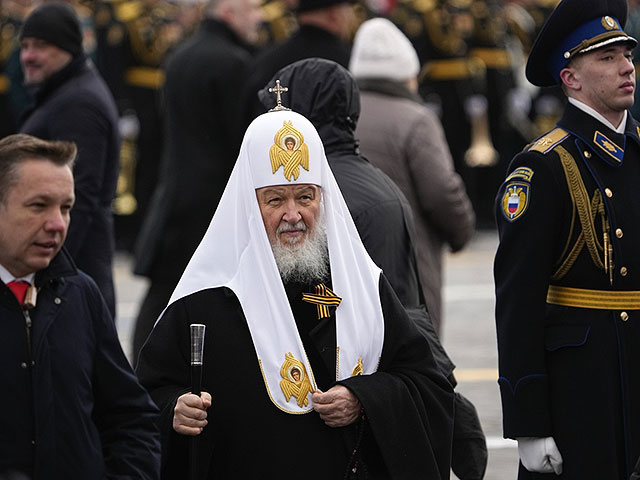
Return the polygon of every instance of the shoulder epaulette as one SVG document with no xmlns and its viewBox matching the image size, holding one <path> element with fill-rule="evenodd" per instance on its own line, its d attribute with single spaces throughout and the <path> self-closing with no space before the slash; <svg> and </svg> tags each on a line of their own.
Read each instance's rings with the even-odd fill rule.
<svg viewBox="0 0 640 480">
<path fill-rule="evenodd" d="M 117 19 L 126 23 L 138 17 L 142 10 L 142 6 L 139 2 L 135 1 L 127 1 L 117 6 L 115 11 Z"/>
<path fill-rule="evenodd" d="M 560 143 L 568 137 L 569 133 L 561 128 L 556 128 L 530 144 L 524 149 L 527 151 L 534 151 L 545 154 L 552 150 Z"/>
</svg>

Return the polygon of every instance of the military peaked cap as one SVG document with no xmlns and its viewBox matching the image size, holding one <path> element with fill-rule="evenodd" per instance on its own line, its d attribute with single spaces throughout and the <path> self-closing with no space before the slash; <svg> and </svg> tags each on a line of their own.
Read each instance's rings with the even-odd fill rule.
<svg viewBox="0 0 640 480">
<path fill-rule="evenodd" d="M 560 83 L 559 72 L 576 56 L 614 43 L 623 42 L 631 43 L 635 47 L 637 41 L 622 30 L 627 20 L 627 0 L 562 0 L 549 17 L 540 31 L 532 48 L 526 67 L 526 76 L 531 83 L 538 86 L 552 86 Z"/>
</svg>

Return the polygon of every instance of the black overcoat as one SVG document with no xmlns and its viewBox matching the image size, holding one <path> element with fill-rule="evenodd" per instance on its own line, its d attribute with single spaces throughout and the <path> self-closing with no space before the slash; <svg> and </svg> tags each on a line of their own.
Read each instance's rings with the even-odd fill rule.
<svg viewBox="0 0 640 480">
<path fill-rule="evenodd" d="M 157 479 L 160 466 L 160 442 L 156 425 L 157 409 L 135 376 L 121 348 L 114 323 L 95 283 L 86 275 L 76 269 L 68 253 L 62 250 L 52 261 L 49 267 L 36 274 L 35 285 L 38 289 L 36 308 L 29 311 L 32 324 L 30 346 L 23 313 L 14 295 L 4 283 L 0 282 L 0 383 L 4 393 L 0 398 L 0 478 L 12 471 L 22 473 L 35 480 L 100 479 Z"/>
<path fill-rule="evenodd" d="M 71 215 L 72 219 L 65 244 L 79 268 L 91 276 L 97 283 L 109 307 L 111 314 L 115 317 L 115 299 L 112 272 L 112 260 L 115 244 L 111 206 L 115 193 L 119 170 L 120 146 L 117 110 L 113 98 L 106 85 L 94 67 L 81 55 L 48 79 L 37 92 L 34 105 L 25 115 L 20 131 L 47 140 L 62 140 L 75 142 L 78 148 L 78 154 L 74 168 L 75 193 L 76 199 Z"/>
<path fill-rule="evenodd" d="M 160 179 L 136 246 L 135 273 L 150 277 L 152 281 L 164 281 L 175 285 L 204 234 L 214 213 L 236 159 L 242 135 L 239 128 L 241 94 L 238 85 L 242 83 L 250 57 L 248 51 L 228 26 L 218 20 L 204 19 L 199 31 L 176 50 L 167 64 L 164 92 L 165 114 L 165 151 Z"/>
</svg>

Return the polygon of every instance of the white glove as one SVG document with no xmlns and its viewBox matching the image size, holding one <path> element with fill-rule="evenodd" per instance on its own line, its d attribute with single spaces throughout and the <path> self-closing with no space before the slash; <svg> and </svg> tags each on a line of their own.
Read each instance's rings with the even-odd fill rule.
<svg viewBox="0 0 640 480">
<path fill-rule="evenodd" d="M 562 474 L 562 457 L 557 447 L 553 437 L 539 438 L 541 437 L 516 437 L 518 444 L 518 451 L 521 462 L 526 469 L 531 472 Z"/>
</svg>

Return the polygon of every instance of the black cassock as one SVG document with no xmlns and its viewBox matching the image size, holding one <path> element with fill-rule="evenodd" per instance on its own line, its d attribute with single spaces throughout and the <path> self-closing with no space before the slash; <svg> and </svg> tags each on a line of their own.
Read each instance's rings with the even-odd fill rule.
<svg viewBox="0 0 640 480">
<path fill-rule="evenodd" d="M 188 467 L 188 438 L 172 431 L 173 410 L 178 397 L 189 390 L 190 366 L 189 323 L 203 323 L 207 326 L 204 351 L 203 390 L 212 393 L 213 400 L 199 444 L 201 478 L 213 479 L 304 478 L 311 479 L 374 478 L 395 479 L 448 479 L 452 436 L 453 399 L 452 388 L 436 366 L 428 344 L 409 318 L 386 280 L 381 277 L 380 295 L 385 321 L 385 337 L 380 365 L 376 374 L 353 377 L 339 381 L 357 395 L 365 415 L 349 427 L 329 428 L 314 411 L 304 414 L 288 414 L 280 410 L 269 398 L 247 324 L 237 297 L 227 288 L 207 289 L 173 303 L 155 327 L 140 356 L 137 373 L 162 411 L 161 428 L 163 436 L 163 478 L 185 478 Z M 302 292 L 313 292 L 313 286 L 295 285 L 286 287 L 301 338 L 319 388 L 325 392 L 335 384 L 336 343 L 334 311 L 330 317 L 319 320 L 316 306 L 301 301 Z M 352 474 L 352 452 L 356 450 L 357 470 Z"/>
</svg>

